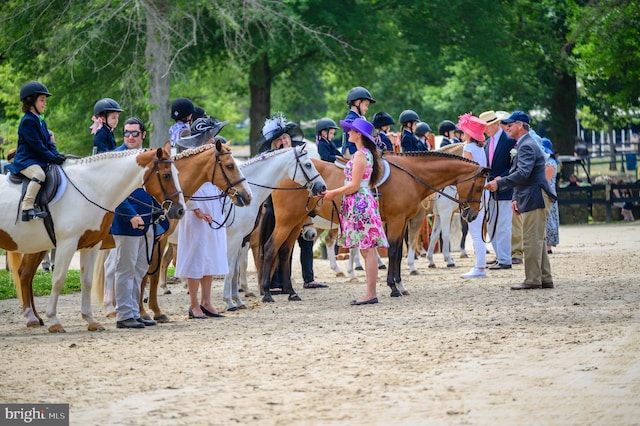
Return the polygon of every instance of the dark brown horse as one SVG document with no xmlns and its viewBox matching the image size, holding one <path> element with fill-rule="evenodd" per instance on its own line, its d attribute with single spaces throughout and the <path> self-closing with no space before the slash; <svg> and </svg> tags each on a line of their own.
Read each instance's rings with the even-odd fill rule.
<svg viewBox="0 0 640 426">
<path fill-rule="evenodd" d="M 452 154 L 436 152 L 393 153 L 387 152 L 383 157 L 390 165 L 389 177 L 378 187 L 379 199 L 379 208 L 382 219 L 386 224 L 387 237 L 390 245 L 387 283 L 391 289 L 391 297 L 397 297 L 403 294 L 396 288 L 401 282 L 400 268 L 402 255 L 403 240 L 407 227 L 407 222 L 420 211 L 420 202 L 429 195 L 449 185 L 455 185 L 458 191 L 462 217 L 469 221 L 474 220 L 478 213 L 484 184 L 489 170 L 468 159 Z M 337 224 L 340 199 L 332 203 L 318 202 L 316 206 L 310 205 L 306 196 L 289 192 L 274 192 L 273 197 L 275 216 L 275 227 L 268 240 L 257 243 L 263 246 L 261 259 L 257 262 L 260 284 L 263 290 L 268 287 L 278 260 L 284 276 L 289 278 L 283 285 L 289 294 L 293 294 L 290 279 L 289 257 L 294 243 L 311 208 L 315 207 L 315 213 L 325 219 Z M 316 167 L 327 184 L 327 188 L 336 188 L 344 183 L 344 171 L 331 163 L 315 160 Z"/>
</svg>

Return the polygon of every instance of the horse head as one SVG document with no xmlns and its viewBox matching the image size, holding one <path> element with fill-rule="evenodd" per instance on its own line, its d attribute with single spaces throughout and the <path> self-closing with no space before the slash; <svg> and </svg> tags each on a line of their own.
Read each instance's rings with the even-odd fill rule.
<svg viewBox="0 0 640 426">
<path fill-rule="evenodd" d="M 234 204 L 239 207 L 248 206 L 252 200 L 252 195 L 245 177 L 240 170 L 233 157 L 229 146 L 218 140 L 215 143 L 214 154 L 216 158 L 216 164 L 213 174 L 213 183 L 229 196 Z"/>
<path fill-rule="evenodd" d="M 460 206 L 461 217 L 468 222 L 472 222 L 477 217 L 483 201 L 484 187 L 490 168 L 478 166 L 473 175 L 461 176 L 457 179 L 456 184 Z"/>
<path fill-rule="evenodd" d="M 162 148 L 158 148 L 155 150 L 149 150 L 141 152 L 138 156 L 138 162 L 147 169 L 144 175 L 143 186 L 148 193 L 161 202 L 163 209 L 171 219 L 181 219 L 185 212 L 184 204 L 184 199 L 180 185 L 178 181 L 178 174 L 170 154 Z"/>
<path fill-rule="evenodd" d="M 326 185 L 323 179 L 312 162 L 309 154 L 306 150 L 306 144 L 303 144 L 292 148 L 295 158 L 295 169 L 291 178 L 291 179 L 300 184 L 306 186 L 309 191 L 314 195 L 318 195 L 326 190 Z M 299 169 L 301 173 L 297 173 Z"/>
</svg>

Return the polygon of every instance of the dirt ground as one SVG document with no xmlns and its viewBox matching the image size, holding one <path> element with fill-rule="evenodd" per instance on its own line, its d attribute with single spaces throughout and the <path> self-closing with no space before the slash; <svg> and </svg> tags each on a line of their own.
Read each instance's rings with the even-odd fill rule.
<svg viewBox="0 0 640 426">
<path fill-rule="evenodd" d="M 359 272 L 360 283 L 346 283 L 344 278 L 336 278 L 325 260 L 315 260 L 316 278 L 330 284 L 330 289 L 299 289 L 303 302 L 290 302 L 278 295 L 274 304 L 263 304 L 257 299 L 247 299 L 251 309 L 227 313 L 223 319 L 191 320 L 187 318 L 188 295 L 179 284 L 172 285 L 173 295 L 160 296 L 160 303 L 174 322 L 140 330 L 117 330 L 114 321 L 105 319 L 103 308 L 94 304 L 94 310 L 108 331 L 89 333 L 79 315 L 79 295 L 62 296 L 57 309 L 67 334 L 50 335 L 45 328 L 27 329 L 16 300 L 0 301 L 0 402 L 69 403 L 71 425 L 219 425 L 242 424 L 279 425 L 396 425 L 413 424 L 458 425 L 640 425 L 640 288 L 638 284 L 640 224 L 561 226 L 559 245 L 551 256 L 556 289 L 512 292 L 508 286 L 521 282 L 524 275 L 522 264 L 511 270 L 491 271 L 488 279 L 463 281 L 459 276 L 470 268 L 473 261 L 455 254 L 456 268 L 447 268 L 437 254 L 438 269 L 428 269 L 426 259 L 417 260 L 420 276 L 403 275 L 411 296 L 391 299 L 381 270 L 378 305 L 349 306 L 349 300 L 363 294 L 364 274 Z M 223 309 L 220 281 L 213 287 L 218 309 Z M 300 263 L 294 262 L 294 275 L 300 288 Z M 36 301 L 40 312 L 45 310 L 46 298 Z M 251 285 L 255 288 L 255 274 L 251 274 Z"/>
</svg>

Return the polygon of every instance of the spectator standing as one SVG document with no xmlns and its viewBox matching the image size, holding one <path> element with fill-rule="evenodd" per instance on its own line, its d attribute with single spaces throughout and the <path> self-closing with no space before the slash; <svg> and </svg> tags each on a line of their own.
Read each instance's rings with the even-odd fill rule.
<svg viewBox="0 0 640 426">
<path fill-rule="evenodd" d="M 552 203 L 557 198 L 550 186 L 545 174 L 545 155 L 540 147 L 529 133 L 530 127 L 530 117 L 522 111 L 514 111 L 503 123 L 507 124 L 507 133 L 517 141 L 515 157 L 509 175 L 502 177 L 497 177 L 486 185 L 486 189 L 493 192 L 513 188 L 513 195 L 512 208 L 515 215 L 522 215 L 525 279 L 522 284 L 512 286 L 511 290 L 521 290 L 547 288 L 554 288 L 549 257 L 546 250 L 545 232 L 547 216 Z"/>
<path fill-rule="evenodd" d="M 168 229 L 169 225 L 167 218 L 161 220 L 162 209 L 156 200 L 142 188 L 138 188 L 117 207 L 110 231 L 114 238 L 116 244 L 115 251 L 115 274 L 116 324 L 117 328 L 142 328 L 156 325 L 155 321 L 141 318 L 139 309 L 140 291 L 141 282 L 148 269 L 155 241 Z M 132 149 L 141 149 L 146 135 L 144 123 L 135 116 L 126 120 L 124 126 L 124 143 L 114 151 L 122 151 Z"/>
<path fill-rule="evenodd" d="M 380 179 L 382 172 L 380 161 L 380 154 L 376 146 L 373 134 L 374 126 L 365 119 L 359 118 L 351 122 L 346 120 L 341 121 L 340 125 L 357 147 L 356 151 L 345 167 L 345 185 L 335 189 L 326 191 L 322 194 L 325 200 L 330 201 L 343 194 L 341 206 L 341 227 L 338 241 L 343 246 L 349 248 L 359 248 L 365 261 L 365 268 L 367 280 L 366 291 L 363 297 L 351 301 L 351 305 L 378 304 L 376 287 L 377 281 L 377 261 L 376 257 L 377 247 L 389 247 L 378 209 L 378 205 L 370 190 Z"/>
<path fill-rule="evenodd" d="M 123 110 L 116 100 L 109 98 L 103 98 L 95 103 L 92 119 L 94 123 L 91 127 L 91 132 L 94 136 L 93 143 L 93 154 L 108 152 L 112 151 L 116 149 L 116 143 L 114 131 L 118 124 L 120 114 Z"/>
<path fill-rule="evenodd" d="M 20 92 L 23 116 L 20 122 L 18 132 L 18 143 L 13 160 L 6 168 L 14 174 L 20 174 L 30 179 L 21 206 L 21 220 L 25 222 L 46 217 L 49 213 L 35 208 L 35 199 L 46 178 L 44 169 L 50 162 L 61 166 L 67 157 L 58 152 L 54 142 L 45 122 L 43 114 L 47 104 L 47 99 L 51 94 L 43 83 L 32 81 L 23 85 Z"/>
<path fill-rule="evenodd" d="M 512 264 L 512 250 L 511 246 L 512 232 L 512 217 L 511 200 L 514 192 L 510 189 L 504 191 L 491 193 L 487 206 L 487 213 L 488 218 L 487 229 L 496 258 L 495 262 L 489 264 L 488 268 L 493 270 L 502 269 L 510 269 Z M 501 126 L 501 120 L 508 118 L 508 113 L 499 114 L 492 110 L 480 113 L 479 118 L 487 123 L 485 132 L 489 137 L 484 146 L 487 162 L 487 166 L 491 168 L 488 178 L 489 183 L 497 177 L 503 177 L 509 174 L 512 160 L 511 152 L 517 142 L 507 134 Z"/>
<path fill-rule="evenodd" d="M 470 114 L 465 114 L 459 117 L 457 127 L 463 131 L 462 140 L 465 143 L 463 147 L 463 156 L 466 158 L 476 162 L 483 167 L 487 167 L 487 158 L 483 148 L 485 137 L 486 122 Z M 475 266 L 468 272 L 460 276 L 463 278 L 486 278 L 486 246 L 483 238 L 484 208 L 484 200 L 485 196 L 484 193 L 480 205 L 477 217 L 468 226 L 473 242 L 475 255 Z"/>
</svg>

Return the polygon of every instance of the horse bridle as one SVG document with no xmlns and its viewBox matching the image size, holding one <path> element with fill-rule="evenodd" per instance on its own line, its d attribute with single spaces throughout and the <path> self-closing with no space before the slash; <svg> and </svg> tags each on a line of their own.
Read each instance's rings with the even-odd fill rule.
<svg viewBox="0 0 640 426">
<path fill-rule="evenodd" d="M 173 159 L 169 159 L 159 160 L 156 154 L 154 158 L 154 172 L 158 180 L 163 196 L 164 200 L 162 202 L 161 207 L 164 212 L 168 211 L 173 206 L 173 202 L 170 198 L 174 197 L 178 195 L 183 191 L 179 190 L 171 194 L 168 194 L 163 184 L 162 179 L 160 175 L 159 164 L 169 164 L 173 165 L 174 162 Z M 143 186 L 147 183 L 153 173 L 149 173 L 143 181 Z"/>
<path fill-rule="evenodd" d="M 405 172 L 415 180 L 454 202 L 458 204 L 460 211 L 461 209 L 464 213 L 470 209 L 470 203 L 475 202 L 482 202 L 482 199 L 478 200 L 472 199 L 474 189 L 476 184 L 475 179 L 483 174 L 486 174 L 484 166 L 478 166 L 474 174 L 466 177 L 456 179 L 455 183 L 456 185 L 473 179 L 474 181 L 470 189 L 466 200 L 462 201 L 445 193 L 443 189 L 439 189 L 433 186 L 409 170 L 404 167 L 399 165 L 388 159 L 386 159 L 387 162 L 397 168 Z"/>
<path fill-rule="evenodd" d="M 306 185 L 298 187 L 290 188 L 286 188 L 274 187 L 266 185 L 259 184 L 252 182 L 248 182 L 249 184 L 257 186 L 263 188 L 275 190 L 299 190 L 305 188 L 311 191 L 313 182 L 315 180 L 321 176 L 319 172 L 314 177 L 309 177 L 301 163 L 300 158 L 301 158 L 308 153 L 302 151 L 299 153 L 297 149 L 293 148 L 294 154 L 296 161 L 296 168 L 294 171 L 294 181 L 299 167 L 306 181 Z"/>
<path fill-rule="evenodd" d="M 220 157 L 224 155 L 229 155 L 233 154 L 229 151 L 225 152 L 220 152 L 217 148 L 213 147 L 216 163 L 213 170 L 211 179 L 211 183 L 215 185 L 214 180 L 217 167 L 220 166 L 220 170 L 225 180 L 227 187 L 223 192 L 224 195 L 233 197 L 237 195 L 239 191 L 234 187 L 247 179 L 243 176 L 239 179 L 233 182 L 229 178 L 225 171 Z"/>
</svg>

